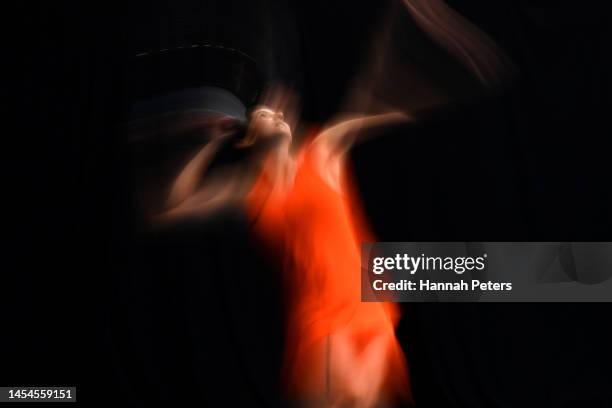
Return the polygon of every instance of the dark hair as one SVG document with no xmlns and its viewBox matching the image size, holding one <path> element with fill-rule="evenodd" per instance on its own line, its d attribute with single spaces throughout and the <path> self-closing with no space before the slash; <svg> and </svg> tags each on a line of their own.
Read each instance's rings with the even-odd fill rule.
<svg viewBox="0 0 612 408">
<path fill-rule="evenodd" d="M 250 157 L 254 153 L 255 149 L 254 143 L 248 146 L 241 143 L 245 138 L 247 133 L 247 126 L 242 126 L 234 131 L 231 135 L 225 136 L 210 165 L 211 169 L 222 167 L 229 165 L 240 164 Z"/>
<path fill-rule="evenodd" d="M 242 138 L 236 142 L 236 147 L 241 148 L 245 148 L 253 146 L 257 140 L 256 135 L 248 132 L 249 125 L 251 120 L 251 116 L 254 110 L 260 106 L 258 104 L 254 104 L 246 108 L 245 114 L 246 122 L 243 123 L 244 128 L 241 130 L 242 134 Z"/>
<path fill-rule="evenodd" d="M 252 113 L 254 112 L 254 110 L 260 106 L 260 105 L 256 103 L 247 107 L 245 111 L 245 117 L 248 123 L 250 121 Z"/>
</svg>

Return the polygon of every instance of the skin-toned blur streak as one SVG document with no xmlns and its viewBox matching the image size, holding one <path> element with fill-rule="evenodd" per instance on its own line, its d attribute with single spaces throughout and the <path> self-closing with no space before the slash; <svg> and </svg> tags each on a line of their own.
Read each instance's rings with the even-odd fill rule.
<svg viewBox="0 0 612 408">
<path fill-rule="evenodd" d="M 376 113 L 399 109 L 416 117 L 432 112 L 453 104 L 464 103 L 503 91 L 511 86 L 517 73 L 517 68 L 507 55 L 481 30 L 440 0 L 401 0 L 394 3 L 378 24 L 380 28 L 367 45 L 369 50 L 364 56 L 361 68 L 353 79 L 353 85 L 348 91 L 341 110 L 347 112 Z"/>
<path fill-rule="evenodd" d="M 404 5 L 414 18 L 417 24 L 430 36 L 450 53 L 460 62 L 480 81 L 483 86 L 491 88 L 504 85 L 506 80 L 513 74 L 515 69 L 512 63 L 500 48 L 480 30 L 466 19 L 452 9 L 441 0 L 403 0 Z"/>
</svg>

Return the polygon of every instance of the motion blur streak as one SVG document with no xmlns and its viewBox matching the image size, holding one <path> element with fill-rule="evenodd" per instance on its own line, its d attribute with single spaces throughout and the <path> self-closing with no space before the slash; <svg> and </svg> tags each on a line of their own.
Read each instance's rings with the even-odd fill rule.
<svg viewBox="0 0 612 408">
<path fill-rule="evenodd" d="M 501 85 L 515 70 L 514 66 L 501 49 L 484 33 L 471 23 L 440 0 L 402 0 L 406 7 L 422 30 L 426 32 L 431 38 L 448 51 L 455 59 L 461 63 L 486 87 L 495 87 Z"/>
</svg>

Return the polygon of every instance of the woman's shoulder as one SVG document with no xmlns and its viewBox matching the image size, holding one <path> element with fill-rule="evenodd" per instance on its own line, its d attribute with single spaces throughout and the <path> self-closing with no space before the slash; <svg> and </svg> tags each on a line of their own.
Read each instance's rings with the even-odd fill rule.
<svg viewBox="0 0 612 408">
<path fill-rule="evenodd" d="M 316 153 L 320 146 L 320 141 L 319 136 L 321 132 L 321 125 L 310 125 L 303 134 L 300 139 L 301 139 L 299 147 L 297 151 L 296 157 L 300 157 L 305 158 L 311 156 Z"/>
</svg>

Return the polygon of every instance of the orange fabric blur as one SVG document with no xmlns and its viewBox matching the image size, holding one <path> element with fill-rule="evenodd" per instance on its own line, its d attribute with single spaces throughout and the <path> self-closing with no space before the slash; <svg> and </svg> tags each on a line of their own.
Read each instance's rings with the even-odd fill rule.
<svg viewBox="0 0 612 408">
<path fill-rule="evenodd" d="M 287 333 L 284 376 L 289 393 L 317 399 L 346 388 L 347 376 L 359 376 L 358 370 L 363 370 L 369 384 L 380 382 L 381 386 L 376 392 L 386 399 L 407 398 L 409 394 L 407 370 L 402 350 L 395 336 L 395 328 L 399 318 L 398 304 L 364 302 L 360 301 L 360 242 L 373 240 L 362 215 L 347 169 L 343 170 L 342 193 L 336 191 L 323 180 L 315 166 L 315 152 L 307 142 L 297 157 L 297 169 L 293 186 L 285 191 L 275 188 L 263 170 L 247 198 L 247 210 L 253 221 L 255 232 L 282 263 L 283 276 L 287 309 Z M 378 370 L 368 370 L 368 363 L 360 364 L 360 353 L 375 339 L 385 345 L 376 353 L 374 364 L 384 368 Z M 348 357 L 337 355 L 333 336 L 341 332 L 355 352 Z M 330 363 L 334 369 L 330 375 Z"/>
</svg>

